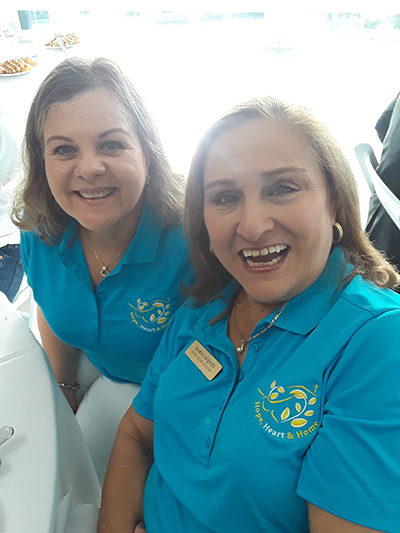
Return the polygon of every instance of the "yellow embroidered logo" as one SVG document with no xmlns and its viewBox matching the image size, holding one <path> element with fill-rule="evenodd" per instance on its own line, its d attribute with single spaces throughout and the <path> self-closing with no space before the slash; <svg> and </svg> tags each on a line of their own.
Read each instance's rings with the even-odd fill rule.
<svg viewBox="0 0 400 533">
<path fill-rule="evenodd" d="M 314 420 L 316 403 L 318 398 L 316 392 L 319 386 L 314 384 L 314 392 L 303 386 L 286 386 L 278 385 L 275 380 L 270 384 L 270 389 L 266 395 L 259 387 L 258 390 L 261 396 L 260 400 L 255 402 L 255 415 L 260 425 L 270 436 L 283 439 L 287 439 L 302 438 L 315 431 L 318 426 L 318 421 Z"/>
<path fill-rule="evenodd" d="M 136 303 L 136 305 L 128 304 L 133 309 L 130 313 L 131 318 L 133 323 L 139 328 L 152 333 L 163 330 L 168 324 L 171 318 L 171 307 L 169 298 L 165 301 L 161 300 L 143 301 L 139 298 Z"/>
</svg>

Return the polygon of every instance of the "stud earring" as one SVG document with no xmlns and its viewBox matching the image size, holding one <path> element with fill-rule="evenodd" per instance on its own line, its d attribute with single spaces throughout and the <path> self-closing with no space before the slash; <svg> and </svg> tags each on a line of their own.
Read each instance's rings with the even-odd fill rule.
<svg viewBox="0 0 400 533">
<path fill-rule="evenodd" d="M 342 239 L 344 234 L 343 229 L 340 223 L 339 222 L 335 222 L 332 229 L 333 231 L 333 236 L 332 240 L 333 244 L 337 244 L 341 242 Z"/>
</svg>

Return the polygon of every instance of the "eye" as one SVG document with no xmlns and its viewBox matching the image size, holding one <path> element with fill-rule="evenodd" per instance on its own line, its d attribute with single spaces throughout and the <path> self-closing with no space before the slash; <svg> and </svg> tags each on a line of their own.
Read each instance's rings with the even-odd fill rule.
<svg viewBox="0 0 400 533">
<path fill-rule="evenodd" d="M 298 186 L 292 183 L 277 183 L 267 189 L 266 194 L 266 196 L 279 197 L 284 197 L 295 193 L 299 191 L 300 190 Z"/>
<path fill-rule="evenodd" d="M 101 149 L 103 152 L 110 153 L 116 153 L 122 150 L 123 146 L 121 142 L 113 140 L 108 140 L 101 145 Z"/>
<path fill-rule="evenodd" d="M 70 145 L 61 145 L 54 148 L 53 153 L 53 154 L 61 157 L 67 159 L 73 157 L 76 153 L 76 148 Z"/>
<path fill-rule="evenodd" d="M 213 204 L 217 206 L 227 207 L 236 205 L 240 200 L 240 199 L 239 195 L 233 192 L 224 192 L 217 194 L 212 200 L 212 204 Z"/>
</svg>

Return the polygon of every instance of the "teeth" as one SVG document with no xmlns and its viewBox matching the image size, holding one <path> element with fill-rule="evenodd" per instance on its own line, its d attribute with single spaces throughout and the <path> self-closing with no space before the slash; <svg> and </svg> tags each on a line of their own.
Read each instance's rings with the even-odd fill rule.
<svg viewBox="0 0 400 533">
<path fill-rule="evenodd" d="M 267 256 L 268 254 L 277 253 L 278 253 L 286 249 L 287 249 L 287 245 L 283 244 L 275 244 L 277 245 L 272 245 L 268 247 L 266 247 L 260 250 L 251 250 L 249 249 L 243 250 L 243 254 L 245 258 L 252 257 Z"/>
<path fill-rule="evenodd" d="M 249 259 L 246 260 L 246 262 L 249 266 L 258 268 L 262 268 L 268 266 L 272 266 L 278 263 L 283 259 L 282 256 L 279 256 L 267 262 L 254 262 Z"/>
<path fill-rule="evenodd" d="M 109 196 L 113 191 L 113 189 L 105 189 L 107 190 L 97 191 L 89 191 L 91 192 L 85 191 L 79 191 L 79 193 L 82 197 L 86 199 L 90 199 L 101 198 Z"/>
</svg>

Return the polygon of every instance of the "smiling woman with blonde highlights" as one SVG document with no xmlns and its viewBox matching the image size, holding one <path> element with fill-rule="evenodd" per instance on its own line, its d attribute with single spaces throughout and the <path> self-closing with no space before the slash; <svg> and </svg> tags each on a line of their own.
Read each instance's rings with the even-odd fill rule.
<svg viewBox="0 0 400 533">
<path fill-rule="evenodd" d="M 147 533 L 189 532 L 194 533 L 359 533 L 400 531 L 400 469 L 397 446 L 400 435 L 400 358 L 398 352 L 398 330 L 400 323 L 400 296 L 391 290 L 399 281 L 399 274 L 372 246 L 361 229 L 356 186 L 348 164 L 329 132 L 306 110 L 269 98 L 249 101 L 233 109 L 206 132 L 194 156 L 188 179 L 184 221 L 191 241 L 191 256 L 197 275 L 195 285 L 187 289 L 192 298 L 176 314 L 155 355 L 139 393 L 121 423 L 106 476 L 98 531 L 140 532 L 143 519 Z"/>
<path fill-rule="evenodd" d="M 202 198 L 204 198 L 203 180 L 205 160 L 211 146 L 220 134 L 248 121 L 258 119 L 268 119 L 279 124 L 285 124 L 299 134 L 307 144 L 315 160 L 319 164 L 324 177 L 329 198 L 337 210 L 336 220 L 340 223 L 343 229 L 343 239 L 341 243 L 346 259 L 355 266 L 350 275 L 354 276 L 358 273 L 380 286 L 391 288 L 399 283 L 397 273 L 381 254 L 377 253 L 362 228 L 360 219 L 359 202 L 356 183 L 349 165 L 337 143 L 325 126 L 314 117 L 306 108 L 288 105 L 278 100 L 277 99 L 255 99 L 239 105 L 213 125 L 204 136 L 198 147 L 191 166 L 191 178 L 186 189 L 186 217 L 185 224 L 190 238 L 193 242 L 191 252 L 192 260 L 196 267 L 198 283 L 191 293 L 200 301 L 205 301 L 216 296 L 229 278 L 226 270 L 210 251 L 208 234 L 204 223 Z"/>
</svg>

